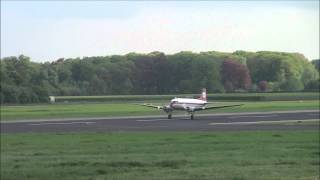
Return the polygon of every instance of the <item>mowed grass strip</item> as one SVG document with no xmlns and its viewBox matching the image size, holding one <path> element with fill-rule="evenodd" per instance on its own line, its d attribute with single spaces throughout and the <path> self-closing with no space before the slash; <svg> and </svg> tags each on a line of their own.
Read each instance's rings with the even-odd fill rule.
<svg viewBox="0 0 320 180">
<path fill-rule="evenodd" d="M 36 105 L 14 106 L 1 106 L 1 120 L 37 119 L 67 118 L 76 117 L 100 117 L 123 116 L 131 116 L 154 115 L 162 115 L 166 116 L 163 111 L 151 108 L 141 106 L 128 102 L 129 103 L 99 104 L 96 103 L 94 104 L 87 103 L 83 104 L 48 104 Z M 263 112 L 272 111 L 295 110 L 317 110 L 319 107 L 319 100 L 315 100 L 311 101 L 278 101 L 256 102 L 216 102 L 207 106 L 218 106 L 232 104 L 243 104 L 243 106 L 226 108 L 214 110 L 202 111 L 196 113 L 199 114 L 213 113 L 236 112 Z M 164 105 L 169 102 L 164 102 L 162 103 L 155 103 L 159 105 Z M 175 113 L 186 113 L 181 111 Z"/>
<path fill-rule="evenodd" d="M 11 180 L 18 179 L 42 179 L 53 180 L 76 179 L 80 180 L 95 179 L 142 180 L 163 179 L 219 179 L 226 180 L 239 179 L 243 180 L 276 179 L 290 180 L 295 179 L 319 179 L 319 160 L 320 156 L 319 131 L 300 131 L 298 132 L 239 132 L 175 133 L 98 133 L 20 134 L 1 134 L 1 179 Z"/>
<path fill-rule="evenodd" d="M 243 101 L 270 101 L 279 100 L 286 101 L 293 100 L 291 101 L 298 100 L 310 100 L 319 99 L 319 93 L 315 92 L 301 92 L 295 93 L 289 92 L 291 93 L 224 93 L 208 94 L 207 96 L 208 100 L 213 101 L 217 100 L 221 101 L 224 100 L 228 101 L 232 100 Z M 118 95 L 96 96 L 55 96 L 55 100 L 58 102 L 113 102 L 134 101 L 150 101 L 171 99 L 175 97 L 182 97 L 195 98 L 199 97 L 199 93 L 197 94 L 187 94 L 165 95 Z"/>
</svg>

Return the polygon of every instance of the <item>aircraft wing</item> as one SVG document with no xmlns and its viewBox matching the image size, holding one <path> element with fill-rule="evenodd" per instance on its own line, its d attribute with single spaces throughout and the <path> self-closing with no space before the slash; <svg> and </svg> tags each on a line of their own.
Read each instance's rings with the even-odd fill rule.
<svg viewBox="0 0 320 180">
<path fill-rule="evenodd" d="M 244 104 L 236 104 L 234 105 L 230 105 L 218 106 L 204 107 L 195 109 L 194 111 L 198 111 L 212 109 L 218 109 L 222 108 L 231 107 L 240 106 Z"/>
<path fill-rule="evenodd" d="M 146 104 L 139 104 L 137 105 L 149 107 L 157 109 L 163 109 L 163 106 L 157 106 L 152 104 L 148 104 L 144 103 Z"/>
</svg>

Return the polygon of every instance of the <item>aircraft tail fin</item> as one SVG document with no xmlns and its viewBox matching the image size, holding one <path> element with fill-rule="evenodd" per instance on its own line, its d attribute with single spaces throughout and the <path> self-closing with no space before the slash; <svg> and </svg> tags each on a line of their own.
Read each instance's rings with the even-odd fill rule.
<svg viewBox="0 0 320 180">
<path fill-rule="evenodd" d="M 198 99 L 205 101 L 207 101 L 206 88 L 203 88 L 202 91 L 201 95 Z"/>
</svg>

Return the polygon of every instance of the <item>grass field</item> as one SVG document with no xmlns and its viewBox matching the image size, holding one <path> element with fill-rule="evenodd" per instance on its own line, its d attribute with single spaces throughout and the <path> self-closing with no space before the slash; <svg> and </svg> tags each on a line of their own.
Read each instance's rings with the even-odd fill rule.
<svg viewBox="0 0 320 180">
<path fill-rule="evenodd" d="M 319 132 L 309 131 L 300 131 L 298 132 L 235 132 L 205 133 L 201 132 L 195 133 L 86 133 L 32 134 L 1 134 L 1 179 L 11 180 L 22 179 L 57 180 L 73 179 L 82 180 L 93 179 L 97 180 L 106 179 L 150 180 L 155 179 L 205 179 L 238 180 L 255 180 L 264 179 L 273 180 L 277 179 L 290 180 L 294 179 L 309 180 L 319 179 L 319 161 L 320 155 Z"/>
<path fill-rule="evenodd" d="M 315 92 L 302 92 L 294 93 L 289 93 L 226 93 L 208 94 L 207 97 L 209 101 L 217 101 L 215 100 L 224 101 L 276 101 L 274 100 L 282 101 L 286 101 L 290 100 L 294 101 L 299 100 L 312 100 L 319 99 L 319 93 Z M 138 101 L 147 101 L 162 100 L 166 100 L 171 99 L 175 97 L 184 97 L 195 98 L 199 96 L 199 94 L 177 94 L 175 95 L 121 95 L 99 96 L 55 96 L 55 100 L 58 102 L 109 102 Z"/>
<path fill-rule="evenodd" d="M 89 103 L 77 103 L 75 104 L 48 104 L 36 105 L 14 106 L 1 106 L 1 120 L 33 119 L 50 118 L 86 117 L 130 116 L 151 115 L 165 115 L 165 113 L 156 109 L 141 106 L 130 103 L 119 103 L 109 104 L 97 103 L 93 104 Z M 211 113 L 234 112 L 262 112 L 271 111 L 294 110 L 310 110 L 319 108 L 319 100 L 310 100 L 308 101 L 276 101 L 254 102 L 218 102 L 214 104 L 210 104 L 210 106 L 222 105 L 229 104 L 243 104 L 243 106 L 213 110 L 204 111 L 198 113 Z M 159 105 L 167 103 L 166 101 L 162 103 L 158 103 Z M 184 111 L 179 113 L 185 113 Z"/>
</svg>

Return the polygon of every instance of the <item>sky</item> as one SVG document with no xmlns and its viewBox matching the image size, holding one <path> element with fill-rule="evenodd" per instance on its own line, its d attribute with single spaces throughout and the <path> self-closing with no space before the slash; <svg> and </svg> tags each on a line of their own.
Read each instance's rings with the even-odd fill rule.
<svg viewBox="0 0 320 180">
<path fill-rule="evenodd" d="M 191 51 L 195 52 L 212 51 L 233 52 L 237 50 L 254 51 L 277 51 L 302 53 L 309 59 L 319 59 L 319 1 L 116 1 L 1 1 L 1 58 L 9 56 L 17 56 L 21 54 L 31 57 L 32 61 L 41 62 L 52 61 L 62 58 L 72 58 L 90 56 L 123 55 L 131 52 L 144 53 L 160 51 L 170 55 L 181 51 Z"/>
</svg>

